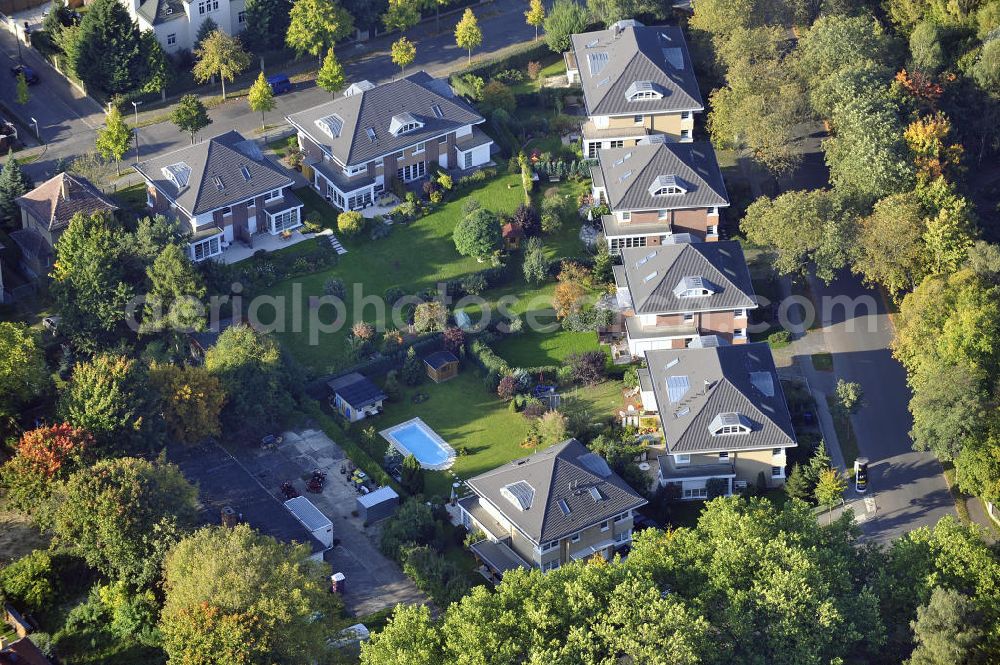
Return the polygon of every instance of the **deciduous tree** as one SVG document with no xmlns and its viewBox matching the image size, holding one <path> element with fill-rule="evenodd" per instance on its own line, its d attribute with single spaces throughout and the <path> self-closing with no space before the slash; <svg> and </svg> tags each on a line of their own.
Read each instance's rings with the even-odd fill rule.
<svg viewBox="0 0 1000 665">
<path fill-rule="evenodd" d="M 160 621 L 164 649 L 171 662 L 214 663 L 313 662 L 327 651 L 328 621 L 316 618 L 336 616 L 335 598 L 324 590 L 322 567 L 308 559 L 308 546 L 286 545 L 257 532 L 244 523 L 233 528 L 217 527 L 204 528 L 181 540 L 167 555 L 163 566 L 165 599 Z"/>
<path fill-rule="evenodd" d="M 7 491 L 7 497 L 12 507 L 27 513 L 33 513 L 48 498 L 53 482 L 64 479 L 92 458 L 94 438 L 84 430 L 73 427 L 67 423 L 57 425 L 45 426 L 25 432 L 20 439 L 14 456 L 0 468 L 0 482 Z"/>
<path fill-rule="evenodd" d="M 61 393 L 58 410 L 61 417 L 73 426 L 87 431 L 92 434 L 101 454 L 155 450 L 158 444 L 160 422 L 155 398 L 150 394 L 146 373 L 136 361 L 122 356 L 99 354 L 88 361 L 77 363 L 67 388 Z"/>
<path fill-rule="evenodd" d="M 317 85 L 334 96 L 346 86 L 346 77 L 343 69 L 336 57 L 334 50 L 330 48 L 317 75 Z"/>
<path fill-rule="evenodd" d="M 427 605 L 410 605 L 400 604 L 389 619 L 384 630 L 372 636 L 372 639 L 362 643 L 361 650 L 361 665 L 381 665 L 398 659 L 403 654 L 408 665 L 436 665 L 445 661 L 442 651 L 442 638 L 432 622 Z"/>
<path fill-rule="evenodd" d="M 338 4 L 330 0 L 294 0 L 290 14 L 290 22 L 286 37 L 286 44 L 299 53 L 309 53 L 319 58 L 338 41 L 351 34 L 354 29 L 353 18 Z"/>
<path fill-rule="evenodd" d="M 468 60 L 471 64 L 471 53 L 473 49 L 477 48 L 482 44 L 483 36 L 476 17 L 471 8 L 466 8 L 462 17 L 456 25 L 455 32 L 455 37 L 457 46 L 468 51 Z"/>
<path fill-rule="evenodd" d="M 530 0 L 529 9 L 524 12 L 526 23 L 534 28 L 535 34 L 535 42 L 538 38 L 538 29 L 543 26 L 546 16 L 545 8 L 542 0 Z"/>
<path fill-rule="evenodd" d="M 0 419 L 8 419 L 15 416 L 19 407 L 26 402 L 38 396 L 45 388 L 48 382 L 44 353 L 36 332 L 25 324 L 3 321 L 0 324 Z"/>
<path fill-rule="evenodd" d="M 253 111 L 260 112 L 262 121 L 261 132 L 266 128 L 265 121 L 265 113 L 274 109 L 276 104 L 271 86 L 268 82 L 263 72 L 260 72 L 259 76 L 249 90 L 247 100 L 249 108 Z"/>
<path fill-rule="evenodd" d="M 285 43 L 285 36 L 288 31 L 292 4 L 289 0 L 247 0 L 245 6 L 245 27 L 244 32 L 247 44 L 253 45 L 255 50 L 272 49 L 280 48 Z"/>
<path fill-rule="evenodd" d="M 487 257 L 500 247 L 501 237 L 501 228 L 497 216 L 489 210 L 479 208 L 467 216 L 456 225 L 453 234 L 453 239 L 457 251 L 464 256 L 474 257 L 481 261 Z"/>
<path fill-rule="evenodd" d="M 125 122 L 117 105 L 112 103 L 110 108 L 106 115 L 104 127 L 97 130 L 95 146 L 99 154 L 106 159 L 114 159 L 116 166 L 117 175 L 121 175 L 120 162 L 131 145 L 133 138 L 132 130 Z"/>
<path fill-rule="evenodd" d="M 386 31 L 398 31 L 404 33 L 419 22 L 421 5 L 420 0 L 388 0 L 388 5 L 386 13 L 382 17 L 382 21 Z"/>
<path fill-rule="evenodd" d="M 221 83 L 223 101 L 226 97 L 225 82 L 233 80 L 250 66 L 250 55 L 244 49 L 238 37 L 231 36 L 220 30 L 215 30 L 203 41 L 195 51 L 196 59 L 192 72 L 196 80 L 204 83 L 218 75 Z"/>
<path fill-rule="evenodd" d="M 118 223 L 106 214 L 98 213 L 90 216 L 76 214 L 55 247 L 56 259 L 52 274 L 53 281 L 51 288 L 61 317 L 60 332 L 67 335 L 79 349 L 91 351 L 106 347 L 116 339 L 126 318 L 126 306 L 133 294 L 133 286 L 127 282 L 127 276 L 124 269 L 123 232 Z"/>
<path fill-rule="evenodd" d="M 406 67 L 414 62 L 416 55 L 416 48 L 413 42 L 409 41 L 404 35 L 391 45 L 391 58 L 394 64 L 401 68 L 401 73 L 405 73 Z"/>
<path fill-rule="evenodd" d="M 205 106 L 197 96 L 190 94 L 181 97 L 171 116 L 171 120 L 181 131 L 189 133 L 193 145 L 197 133 L 212 123 Z"/>
<path fill-rule="evenodd" d="M 197 507 L 197 492 L 174 465 L 127 457 L 101 462 L 75 473 L 53 492 L 54 533 L 59 542 L 65 544 L 108 577 L 141 588 L 160 580 L 160 564 L 166 552 L 178 539 L 182 530 L 194 524 Z"/>
<path fill-rule="evenodd" d="M 225 393 L 220 380 L 201 366 L 179 366 L 167 364 L 153 364 L 150 369 L 150 386 L 159 393 L 163 408 L 163 417 L 169 434 L 172 439 L 184 444 L 192 445 L 200 443 L 209 437 L 217 436 L 221 433 L 220 416 L 225 400 Z"/>
<path fill-rule="evenodd" d="M 260 429 L 281 424 L 294 404 L 289 374 L 277 343 L 270 337 L 244 325 L 237 325 L 228 328 L 221 333 L 216 344 L 207 351 L 205 357 L 205 367 L 221 381 L 228 398 L 227 407 L 222 414 L 222 420 L 227 432 L 237 432 L 249 429 Z"/>
<path fill-rule="evenodd" d="M 984 654 L 978 649 L 985 638 L 981 624 L 982 619 L 974 603 L 970 598 L 956 590 L 937 587 L 933 590 L 929 603 L 917 609 L 917 618 L 911 624 L 917 645 L 906 665 L 970 665 L 980 662 Z"/>
<path fill-rule="evenodd" d="M 912 192 L 889 195 L 875 204 L 872 214 L 861 220 L 856 238 L 854 268 L 868 283 L 882 285 L 889 294 L 895 295 L 918 284 L 927 272 L 923 236 L 926 228 L 925 209 L 921 201 Z"/>
<path fill-rule="evenodd" d="M 181 333 L 205 328 L 205 308 L 200 300 L 207 293 L 202 278 L 183 249 L 178 244 L 168 243 L 146 271 L 150 286 L 146 299 L 142 329 L 145 332 L 160 332 L 168 329 Z"/>
</svg>

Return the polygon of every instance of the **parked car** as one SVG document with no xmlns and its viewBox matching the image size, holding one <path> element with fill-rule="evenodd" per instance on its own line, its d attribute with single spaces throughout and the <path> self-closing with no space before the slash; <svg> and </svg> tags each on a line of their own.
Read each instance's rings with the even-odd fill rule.
<svg viewBox="0 0 1000 665">
<path fill-rule="evenodd" d="M 54 315 L 43 318 L 42 323 L 44 328 L 48 330 L 53 332 L 57 331 L 59 325 L 61 321 L 61 317 L 57 315 Z"/>
<path fill-rule="evenodd" d="M 23 73 L 26 81 L 30 85 L 38 83 L 40 79 L 37 73 L 29 66 L 23 64 L 19 64 L 11 67 L 11 73 L 14 78 Z"/>
<path fill-rule="evenodd" d="M 663 527 L 656 520 L 638 513 L 633 516 L 633 531 L 638 532 L 645 529 L 654 528 L 660 529 Z"/>
<path fill-rule="evenodd" d="M 289 78 L 286 74 L 278 74 L 267 77 L 267 81 L 271 87 L 273 94 L 278 95 L 288 92 L 292 90 L 292 85 Z"/>
</svg>

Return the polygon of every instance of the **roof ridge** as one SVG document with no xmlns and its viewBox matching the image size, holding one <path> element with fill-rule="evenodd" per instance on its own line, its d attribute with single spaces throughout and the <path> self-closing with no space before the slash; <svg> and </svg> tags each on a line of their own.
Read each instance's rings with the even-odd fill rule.
<svg viewBox="0 0 1000 665">
<path fill-rule="evenodd" d="M 689 243 L 684 246 L 693 250 L 724 280 L 728 283 L 728 287 L 752 299 L 752 296 L 744 291 L 726 275 L 724 271 L 717 267 L 707 255 L 706 251 L 714 251 L 717 255 L 721 253 L 723 243 L 730 244 L 739 248 L 739 243 L 735 241 L 730 240 L 728 241 L 718 241 L 710 243 Z M 713 244 L 715 247 L 706 247 Z M 738 268 L 740 262 L 736 262 Z M 719 286 L 727 286 L 723 284 Z"/>
</svg>

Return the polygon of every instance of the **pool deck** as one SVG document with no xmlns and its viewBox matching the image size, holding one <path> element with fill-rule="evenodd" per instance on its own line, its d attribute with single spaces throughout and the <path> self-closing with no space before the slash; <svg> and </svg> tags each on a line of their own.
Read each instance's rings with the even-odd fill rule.
<svg viewBox="0 0 1000 665">
<path fill-rule="evenodd" d="M 380 435 L 399 450 L 404 455 L 414 455 L 420 463 L 423 469 L 441 471 L 448 469 L 453 465 L 457 454 L 455 450 L 446 442 L 426 423 L 420 417 L 416 417 L 380 431 Z M 448 457 L 446 461 L 436 464 L 431 464 L 424 461 L 394 436 L 395 432 L 415 425 L 418 426 L 434 443 L 446 453 Z"/>
</svg>

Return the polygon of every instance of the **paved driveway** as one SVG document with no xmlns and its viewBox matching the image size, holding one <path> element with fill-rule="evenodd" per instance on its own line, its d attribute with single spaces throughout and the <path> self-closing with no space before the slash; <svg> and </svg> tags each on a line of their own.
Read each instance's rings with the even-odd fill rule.
<svg viewBox="0 0 1000 665">
<path fill-rule="evenodd" d="M 956 516 L 956 512 L 938 460 L 932 453 L 913 451 L 909 433 L 912 423 L 908 408 L 910 397 L 904 369 L 891 355 L 888 349 L 893 337 L 892 325 L 879 295 L 863 286 L 857 277 L 845 273 L 828 286 L 817 280 L 812 283 L 814 299 L 819 303 L 826 299 L 845 296 L 853 302 L 868 302 L 874 307 L 870 316 L 866 307 L 859 307 L 852 315 L 843 307 L 834 307 L 821 314 L 823 326 L 822 333 L 825 346 L 832 354 L 834 377 L 860 383 L 864 391 L 864 405 L 852 418 L 860 453 L 870 459 L 870 488 L 866 496 L 875 500 L 867 504 L 849 488 L 846 497 L 854 509 L 866 536 L 880 542 L 886 542 L 921 526 L 931 526 L 946 515 Z"/>
<path fill-rule="evenodd" d="M 362 616 L 400 603 L 423 604 L 429 600 L 401 570 L 397 564 L 383 556 L 377 547 L 378 526 L 363 527 L 360 519 L 350 514 L 355 508 L 356 492 L 339 469 L 348 461 L 343 451 L 320 430 L 306 430 L 301 432 L 286 432 L 282 443 L 276 451 L 262 452 L 247 450 L 239 454 L 241 461 L 275 495 L 282 481 L 291 480 L 298 490 L 332 521 L 335 536 L 341 543 L 325 556 L 335 572 L 343 572 L 346 577 L 346 592 L 343 596 L 347 611 L 354 616 Z M 305 481 L 315 468 L 327 471 L 327 482 L 321 495 L 305 492 Z"/>
</svg>

